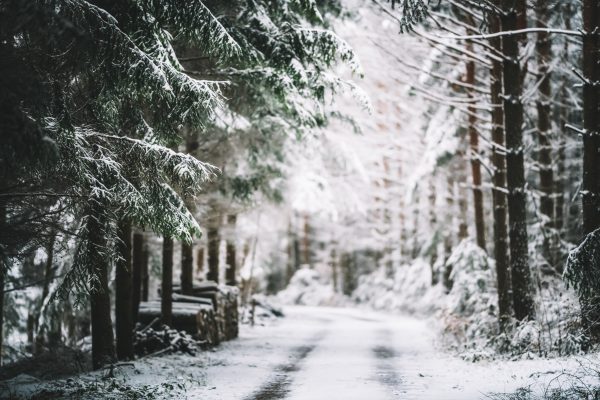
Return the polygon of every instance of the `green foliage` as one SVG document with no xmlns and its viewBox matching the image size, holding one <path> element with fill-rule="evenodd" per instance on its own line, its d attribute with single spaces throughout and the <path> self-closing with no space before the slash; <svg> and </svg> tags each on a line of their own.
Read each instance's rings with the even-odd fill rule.
<svg viewBox="0 0 600 400">
<path fill-rule="evenodd" d="M 600 268 L 600 228 L 592 233 L 588 234 L 582 243 L 578 247 L 571 251 L 568 257 L 563 277 L 577 292 L 581 298 L 594 298 L 600 291 L 600 275 L 598 272 Z"/>
<path fill-rule="evenodd" d="M 282 163 L 289 142 L 328 122 L 323 108 L 327 95 L 346 88 L 357 91 L 356 87 L 329 72 L 338 61 L 348 63 L 353 71 L 360 74 L 360 67 L 350 47 L 326 27 L 327 16 L 340 14 L 338 1 L 290 0 L 239 2 L 148 0 L 111 2 L 103 0 L 12 0 L 0 3 L 0 78 L 6 89 L 0 97 L 2 135 L 0 139 L 0 173 L 7 185 L 0 192 L 14 193 L 15 187 L 37 201 L 8 200 L 8 226 L 16 225 L 17 203 L 24 209 L 47 212 L 60 205 L 79 221 L 73 266 L 64 278 L 62 294 L 96 289 L 98 282 L 91 267 L 96 259 L 115 260 L 115 222 L 123 217 L 161 234 L 188 241 L 200 234 L 200 227 L 185 204 L 202 194 L 206 183 L 217 178 L 219 171 L 213 164 L 229 171 L 214 187 L 229 196 L 248 202 L 256 191 L 275 201 L 281 200 Z M 200 147 L 194 156 L 177 152 L 183 135 L 199 137 Z M 90 239 L 92 225 L 101 230 L 101 246 Z M 50 192 L 49 200 L 40 202 L 34 193 Z M 181 54 L 193 55 L 186 62 Z"/>
</svg>

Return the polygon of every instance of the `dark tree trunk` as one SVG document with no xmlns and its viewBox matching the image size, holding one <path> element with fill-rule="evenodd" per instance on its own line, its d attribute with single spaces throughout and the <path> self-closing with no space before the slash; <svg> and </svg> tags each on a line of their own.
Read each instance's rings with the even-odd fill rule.
<svg viewBox="0 0 600 400">
<path fill-rule="evenodd" d="M 583 146 L 583 181 L 582 186 L 583 222 L 584 234 L 589 234 L 600 227 L 600 113 L 600 70 L 599 66 L 600 58 L 599 32 L 600 28 L 600 3 L 596 0 L 583 0 L 584 35 L 583 40 L 583 70 L 586 81 L 583 87 L 583 96 L 584 104 L 583 111 L 584 123 Z"/>
<path fill-rule="evenodd" d="M 554 201 L 553 197 L 554 187 L 554 178 L 552 162 L 552 150 L 551 135 L 552 131 L 551 118 L 551 106 L 552 96 L 550 75 L 551 47 L 550 35 L 546 32 L 539 32 L 537 36 L 536 47 L 538 70 L 541 81 L 539 85 L 537 104 L 539 153 L 538 158 L 540 173 L 540 181 L 539 188 L 541 193 L 540 202 L 540 211 L 545 219 L 543 225 L 545 229 L 542 253 L 549 265 L 554 265 L 552 250 L 555 236 L 553 232 L 554 222 Z M 547 0 L 537 0 L 536 5 L 537 27 L 542 28 L 547 28 L 546 22 L 548 19 Z"/>
<path fill-rule="evenodd" d="M 147 242 L 143 247 L 142 253 L 143 255 L 142 259 L 141 272 L 141 298 L 143 302 L 148 301 L 149 293 L 149 260 L 150 254 Z M 138 309 L 139 311 L 139 304 Z"/>
<path fill-rule="evenodd" d="M 133 358 L 133 312 L 132 291 L 133 287 L 132 282 L 132 252 L 131 223 L 126 220 L 121 220 L 118 225 L 118 231 L 119 241 L 117 245 L 118 251 L 120 257 L 116 264 L 115 279 L 116 290 L 115 293 L 115 317 L 116 339 L 116 349 L 118 360 L 127 360 Z"/>
<path fill-rule="evenodd" d="M 311 253 L 310 238 L 310 230 L 311 230 L 309 222 L 309 215 L 305 214 L 304 219 L 304 223 L 303 246 L 303 262 L 304 264 L 312 267 Z"/>
<path fill-rule="evenodd" d="M 534 317 L 535 311 L 531 281 L 531 273 L 529 268 L 527 224 L 526 193 L 524 167 L 523 131 L 522 133 L 523 115 L 521 81 L 521 70 L 519 60 L 519 47 L 518 38 L 514 35 L 507 35 L 502 37 L 502 48 L 503 54 L 504 116 L 507 153 L 506 158 L 509 220 L 510 260 L 515 317 L 519 320 L 530 319 Z M 512 31 L 517 29 L 518 10 L 522 7 L 523 0 L 500 0 L 504 12 L 501 17 L 502 31 Z"/>
<path fill-rule="evenodd" d="M 219 283 L 219 255 L 220 239 L 219 228 L 216 226 L 212 226 L 208 228 L 207 236 L 208 258 L 208 267 L 207 280 L 213 281 Z"/>
<path fill-rule="evenodd" d="M 204 270 L 204 256 L 205 250 L 204 252 L 204 247 L 200 247 L 197 251 L 196 268 L 197 275 L 198 274 L 202 274 Z"/>
<path fill-rule="evenodd" d="M 161 315 L 163 324 L 170 326 L 172 322 L 172 291 L 173 269 L 173 239 L 165 236 L 163 239 L 162 262 L 162 271 L 161 294 Z"/>
<path fill-rule="evenodd" d="M 471 171 L 472 175 L 474 216 L 476 232 L 476 241 L 478 246 L 484 250 L 486 249 L 485 231 L 484 210 L 482 184 L 481 166 L 479 161 L 476 156 L 479 155 L 479 138 L 476 125 L 477 119 L 477 110 L 473 104 L 468 105 L 468 127 L 469 145 L 471 153 L 470 156 Z M 472 86 L 476 86 L 475 77 L 475 62 L 470 60 L 467 64 L 466 79 L 466 83 Z M 475 94 L 470 90 L 469 96 L 475 99 Z"/>
<path fill-rule="evenodd" d="M 236 257 L 235 234 L 236 223 L 237 217 L 233 214 L 228 216 L 228 235 L 226 245 L 226 262 L 227 266 L 225 280 L 226 278 L 226 284 L 232 286 L 237 286 L 236 277 L 237 272 Z"/>
<path fill-rule="evenodd" d="M 335 243 L 330 244 L 332 245 L 330 252 L 330 264 L 332 271 L 332 279 L 333 289 L 336 294 L 339 290 L 339 285 L 338 280 L 339 282 L 338 273 L 338 264 L 336 248 L 337 243 L 333 242 Z"/>
<path fill-rule="evenodd" d="M 296 234 L 293 241 L 294 251 L 294 264 L 295 262 L 294 268 L 296 271 L 300 269 L 301 265 L 301 255 L 300 257 L 301 252 L 300 245 L 300 241 Z"/>
<path fill-rule="evenodd" d="M 455 190 L 454 177 L 449 173 L 447 177 L 446 186 L 445 202 L 446 204 L 446 226 L 450 228 L 454 226 L 455 210 L 455 201 L 454 203 Z M 444 265 L 450 256 L 452 251 L 453 243 L 454 236 L 451 229 L 445 229 L 444 248 Z"/>
<path fill-rule="evenodd" d="M 435 184 L 431 176 L 429 184 L 429 220 L 430 226 L 433 232 L 437 232 L 437 228 L 436 189 Z M 436 271 L 435 266 L 438 258 L 436 234 L 434 234 L 432 238 L 432 242 L 429 250 L 430 252 L 431 285 L 433 286 L 437 284 L 439 281 L 438 271 Z M 393 275 L 393 271 L 389 271 L 387 276 L 392 277 Z"/>
<path fill-rule="evenodd" d="M 3 364 L 3 337 L 4 319 L 4 315 L 5 279 L 5 274 L 7 273 L 8 267 L 5 263 L 5 254 L 0 251 L 0 368 Z M 6 223 L 6 213 L 7 209 L 5 204 L 0 204 L 0 231 L 4 231 Z"/>
<path fill-rule="evenodd" d="M 181 286 L 182 294 L 187 295 L 191 295 L 193 290 L 193 246 L 191 243 L 181 242 Z"/>
<path fill-rule="evenodd" d="M 505 141 L 502 102 L 502 63 L 498 61 L 492 61 L 491 80 L 490 87 L 491 101 L 494 106 L 492 110 L 492 139 L 493 145 L 492 162 L 494 169 L 492 180 L 494 187 L 493 191 L 494 245 L 494 256 L 496 263 L 496 273 L 498 292 L 499 322 L 503 330 L 507 325 L 513 312 L 510 271 L 508 252 L 507 200 L 507 195 L 503 192 L 506 188 L 506 162 L 504 154 Z M 490 13 L 488 18 L 491 33 L 498 32 L 500 28 L 499 17 Z M 496 50 L 501 51 L 501 38 L 491 38 L 490 43 Z"/>
<path fill-rule="evenodd" d="M 107 222 L 101 210 L 102 206 L 96 203 L 92 205 L 86 222 L 87 226 L 88 245 L 87 252 L 91 271 L 95 278 L 93 285 L 90 290 L 92 349 L 92 362 L 94 369 L 98 369 L 104 365 L 114 362 L 115 356 L 114 337 L 111 316 L 111 307 L 108 280 L 109 261 L 104 255 L 107 244 L 104 234 L 107 228 Z"/>
<path fill-rule="evenodd" d="M 408 232 L 408 224 L 406 214 L 406 206 L 403 201 L 400 204 L 399 222 L 400 224 L 400 236 L 399 238 L 400 244 L 401 260 L 406 261 L 410 258 L 409 243 L 408 237 L 409 233 Z"/>
<path fill-rule="evenodd" d="M 583 226 L 584 236 L 589 234 L 600 228 L 600 65 L 600 2 L 596 0 L 583 0 L 583 71 L 585 82 L 583 88 L 583 114 L 584 120 L 583 145 L 583 177 L 582 186 Z M 599 302 L 600 294 L 596 293 L 590 297 L 581 298 L 583 324 L 589 329 L 590 335 L 596 342 L 600 341 L 600 307 Z"/>
<path fill-rule="evenodd" d="M 469 234 L 468 229 L 468 202 L 466 189 L 467 181 L 466 168 L 463 162 L 462 156 L 465 154 L 461 154 L 459 161 L 459 165 L 456 166 L 455 171 L 459 177 L 457 187 L 457 202 L 459 210 L 458 226 L 456 231 L 457 233 L 458 243 L 468 238 Z"/>
<path fill-rule="evenodd" d="M 39 302 L 35 315 L 34 326 L 34 330 L 37 329 L 37 333 L 34 339 L 34 353 L 40 354 L 45 343 L 45 333 L 43 327 L 40 327 L 40 322 L 44 303 L 49 294 L 50 284 L 54 275 L 54 246 L 56 238 L 56 232 L 51 232 L 50 239 L 46 247 L 47 258 L 44 270 L 44 279 L 41 296 Z"/>
<path fill-rule="evenodd" d="M 411 259 L 415 259 L 420 256 L 421 250 L 418 236 L 419 232 L 419 228 L 420 210 L 418 206 L 413 206 L 412 214 L 413 218 L 412 230 L 411 234 L 412 238 L 411 251 Z M 419 204 L 419 200 L 418 198 L 420 195 L 419 191 L 417 190 L 414 195 L 416 196 L 416 200 L 415 204 Z"/>
<path fill-rule="evenodd" d="M 138 314 L 140 302 L 142 301 L 142 278 L 145 253 L 144 255 L 144 234 L 140 232 L 135 232 L 133 235 L 133 243 L 132 266 L 131 274 L 132 278 L 132 287 L 131 291 L 132 295 L 131 305 L 132 313 L 132 319 L 134 326 L 138 319 Z"/>
<path fill-rule="evenodd" d="M 295 272 L 296 263 L 295 260 L 294 237 L 295 236 L 292 230 L 291 220 L 288 224 L 287 241 L 287 255 L 288 257 L 286 267 L 286 285 L 289 283 Z"/>
</svg>

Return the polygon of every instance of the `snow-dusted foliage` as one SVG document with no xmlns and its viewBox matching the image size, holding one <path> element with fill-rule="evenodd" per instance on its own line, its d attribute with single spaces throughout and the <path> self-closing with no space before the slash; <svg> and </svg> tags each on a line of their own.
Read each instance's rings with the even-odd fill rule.
<svg viewBox="0 0 600 400">
<path fill-rule="evenodd" d="M 341 295 L 335 292 L 333 286 L 321 277 L 317 271 L 306 268 L 299 270 L 294 274 L 286 288 L 278 293 L 277 297 L 282 303 L 287 304 L 314 306 L 338 306 L 348 304 L 348 299 Z"/>
</svg>

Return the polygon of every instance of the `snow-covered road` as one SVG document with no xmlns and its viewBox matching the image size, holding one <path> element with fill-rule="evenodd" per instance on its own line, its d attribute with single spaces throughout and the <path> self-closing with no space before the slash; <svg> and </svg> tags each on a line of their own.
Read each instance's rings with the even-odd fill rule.
<svg viewBox="0 0 600 400">
<path fill-rule="evenodd" d="M 425 322 L 408 317 L 395 316 L 359 309 L 287 307 L 285 318 L 267 327 L 244 327 L 240 339 L 226 344 L 210 355 L 205 377 L 206 385 L 189 391 L 190 399 L 263 400 L 278 399 L 301 400 L 338 399 L 342 400 L 415 399 L 486 399 L 486 393 L 510 391 L 531 384 L 531 374 L 535 372 L 561 369 L 566 360 L 548 360 L 482 363 L 472 364 L 435 350 L 433 335 Z"/>
<path fill-rule="evenodd" d="M 595 369 L 600 362 L 597 356 L 515 361 L 497 361 L 470 363 L 436 349 L 434 330 L 425 321 L 358 308 L 285 307 L 286 317 L 257 326 L 242 325 L 239 339 L 224 343 L 212 350 L 192 355 L 178 353 L 164 356 L 143 358 L 116 368 L 112 380 L 106 380 L 107 370 L 85 373 L 66 381 L 40 381 L 33 378 L 0 383 L 0 399 L 3 393 L 20 394 L 22 399 L 47 388 L 60 388 L 70 383 L 75 389 L 85 387 L 90 390 L 90 399 L 103 398 L 94 395 L 97 386 L 111 393 L 111 382 L 126 391 L 154 392 L 156 398 L 203 400 L 316 400 L 455 399 L 459 400 L 488 399 L 487 394 L 512 392 L 519 387 L 528 387 L 541 394 L 550 382 L 564 386 L 562 378 L 572 377 L 581 362 L 590 361 Z M 76 391 L 73 398 L 81 398 Z"/>
</svg>

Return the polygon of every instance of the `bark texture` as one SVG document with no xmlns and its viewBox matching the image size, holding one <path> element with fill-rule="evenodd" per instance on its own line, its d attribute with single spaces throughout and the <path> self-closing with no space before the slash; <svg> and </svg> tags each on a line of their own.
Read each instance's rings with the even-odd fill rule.
<svg viewBox="0 0 600 400">
<path fill-rule="evenodd" d="M 528 255 L 528 247 L 526 197 L 524 166 L 523 132 L 522 133 L 523 117 L 521 74 L 518 38 L 514 35 L 507 35 L 502 37 L 504 98 L 504 121 L 507 153 L 506 158 L 509 220 L 510 260 L 513 295 L 513 302 L 515 317 L 519 320 L 532 319 L 535 314 Z M 523 17 L 516 12 L 523 7 L 524 0 L 501 0 L 500 4 L 504 12 L 501 16 L 501 22 L 502 30 L 508 31 L 517 30 L 517 19 Z"/>
<path fill-rule="evenodd" d="M 508 252 L 507 200 L 507 196 L 504 192 L 506 185 L 506 161 L 503 152 L 505 144 L 503 114 L 501 97 L 502 91 L 502 64 L 498 61 L 492 61 L 491 80 L 490 84 L 491 100 L 495 106 L 492 110 L 492 141 L 494 145 L 492 154 L 493 174 L 492 180 L 494 187 L 493 193 L 494 243 L 494 256 L 496 263 L 496 272 L 498 292 L 498 301 L 500 325 L 504 328 L 509 320 L 513 310 L 512 300 L 510 270 Z M 489 14 L 490 33 L 498 32 L 500 28 L 499 16 Z M 489 43 L 497 50 L 501 52 L 501 38 L 492 38 Z"/>
<path fill-rule="evenodd" d="M 118 231 L 119 241 L 117 246 L 120 259 L 116 262 L 115 281 L 115 317 L 116 339 L 116 352 L 118 360 L 127 360 L 133 358 L 133 295 L 132 291 L 133 287 L 132 278 L 132 240 L 131 236 L 132 232 L 130 222 L 126 220 L 121 220 L 118 225 Z"/>
<path fill-rule="evenodd" d="M 172 296 L 173 264 L 173 239 L 165 236 L 163 240 L 162 259 L 162 271 L 161 294 L 161 314 L 163 323 L 170 326 L 172 322 Z"/>
</svg>

